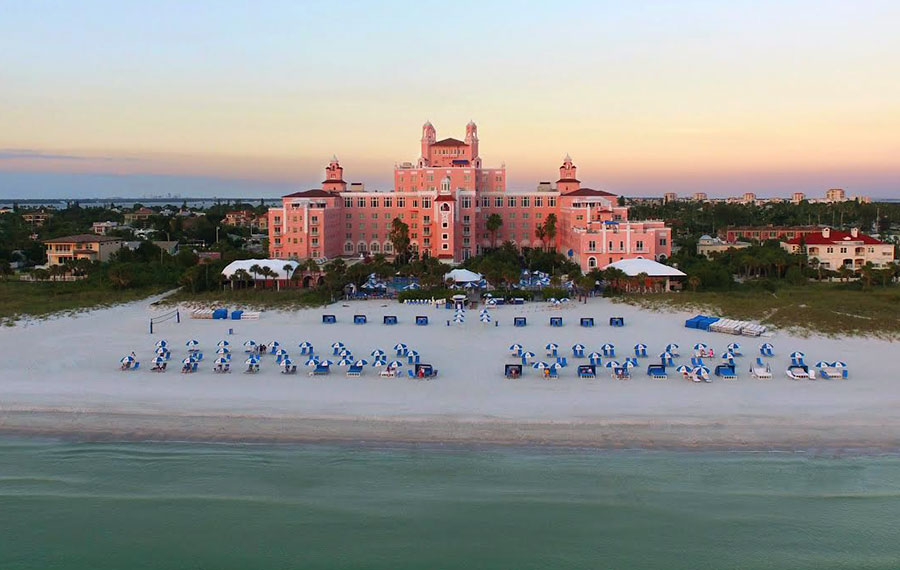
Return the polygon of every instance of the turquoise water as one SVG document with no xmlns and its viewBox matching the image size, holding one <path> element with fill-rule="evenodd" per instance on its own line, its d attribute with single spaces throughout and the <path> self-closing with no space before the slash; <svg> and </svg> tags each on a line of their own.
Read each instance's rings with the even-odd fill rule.
<svg viewBox="0 0 900 570">
<path fill-rule="evenodd" d="M 766 454 L 476 448 L 235 445 L 149 443 L 74 443 L 40 440 L 0 440 L 0 569 L 63 568 L 69 569 L 482 568 L 645 568 L 696 569 L 900 568 L 900 458 L 895 456 L 813 457 L 803 454 Z"/>
</svg>

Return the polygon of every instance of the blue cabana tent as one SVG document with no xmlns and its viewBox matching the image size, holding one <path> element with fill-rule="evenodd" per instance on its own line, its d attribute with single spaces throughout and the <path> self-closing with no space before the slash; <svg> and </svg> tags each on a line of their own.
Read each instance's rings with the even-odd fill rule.
<svg viewBox="0 0 900 570">
<path fill-rule="evenodd" d="M 332 324 L 336 323 L 336 316 L 332 314 L 326 314 L 322 316 L 322 322 L 326 324 Z"/>
<path fill-rule="evenodd" d="M 639 343 L 634 346 L 635 357 L 647 357 L 647 344 Z"/>
<path fill-rule="evenodd" d="M 385 315 L 383 318 L 383 324 L 388 325 L 395 325 L 399 322 L 397 316 L 393 315 Z"/>
<path fill-rule="evenodd" d="M 518 327 L 522 327 L 526 326 L 527 321 L 525 317 L 514 317 L 514 326 Z"/>
<path fill-rule="evenodd" d="M 557 327 L 562 327 L 563 325 L 563 321 L 562 317 L 550 317 L 550 326 Z"/>
<path fill-rule="evenodd" d="M 583 317 L 581 318 L 580 319 L 580 326 L 585 327 L 593 327 L 594 325 L 594 319 L 592 318 L 587 318 Z"/>
<path fill-rule="evenodd" d="M 427 326 L 428 324 L 428 317 L 426 316 L 416 316 L 415 319 L 415 324 L 421 326 Z"/>
<path fill-rule="evenodd" d="M 610 317 L 609 321 L 609 325 L 612 326 L 616 327 L 620 327 L 624 326 L 624 318 L 622 317 Z"/>
<path fill-rule="evenodd" d="M 367 323 L 367 319 L 366 315 L 358 314 L 353 316 L 353 323 L 356 324 L 365 324 Z"/>
</svg>

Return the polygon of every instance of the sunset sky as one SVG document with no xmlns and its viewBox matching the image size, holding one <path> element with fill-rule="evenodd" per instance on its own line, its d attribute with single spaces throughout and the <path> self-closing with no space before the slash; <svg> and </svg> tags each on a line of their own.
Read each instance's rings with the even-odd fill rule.
<svg viewBox="0 0 900 570">
<path fill-rule="evenodd" d="M 667 191 L 783 195 L 795 190 L 818 196 L 831 186 L 853 193 L 900 199 L 900 1 L 604 1 L 531 2 L 169 2 L 0 0 L 0 197 L 131 196 L 167 193 L 198 196 L 277 196 L 284 191 L 317 187 L 329 156 L 338 154 L 348 179 L 379 189 L 389 189 L 394 162 L 417 159 L 421 125 L 430 118 L 440 137 L 463 137 L 467 120 L 477 121 L 485 166 L 507 165 L 511 189 L 531 189 L 539 180 L 554 180 L 563 155 L 570 152 L 586 185 L 628 195 L 659 195 Z"/>
</svg>

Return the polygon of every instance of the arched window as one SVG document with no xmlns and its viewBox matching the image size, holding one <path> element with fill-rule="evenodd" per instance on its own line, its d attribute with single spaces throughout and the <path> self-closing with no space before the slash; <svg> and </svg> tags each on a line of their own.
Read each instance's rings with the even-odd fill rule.
<svg viewBox="0 0 900 570">
<path fill-rule="evenodd" d="M 380 248 L 380 244 L 377 242 L 373 241 L 370 245 L 370 251 L 374 253 L 375 253 L 379 252 Z"/>
<path fill-rule="evenodd" d="M 591 268 L 596 268 L 597 266 L 597 261 L 596 257 L 593 257 L 593 256 L 588 258 L 588 267 Z"/>
<path fill-rule="evenodd" d="M 352 242 L 346 242 L 344 248 L 345 252 L 350 253 L 354 252 L 353 251 L 353 246 Z"/>
<path fill-rule="evenodd" d="M 386 241 L 383 247 L 383 251 L 387 253 L 391 253 L 392 251 L 392 244 L 390 241 Z"/>
<path fill-rule="evenodd" d="M 363 242 L 359 242 L 357 245 L 357 252 L 360 253 L 365 253 L 366 251 L 366 244 Z"/>
<path fill-rule="evenodd" d="M 450 210 L 450 206 L 446 203 L 443 203 L 440 208 L 440 211 L 444 212 L 448 212 Z"/>
<path fill-rule="evenodd" d="M 449 192 L 450 190 L 450 177 L 448 176 L 444 178 L 443 178 L 441 182 L 441 191 L 444 192 Z"/>
</svg>

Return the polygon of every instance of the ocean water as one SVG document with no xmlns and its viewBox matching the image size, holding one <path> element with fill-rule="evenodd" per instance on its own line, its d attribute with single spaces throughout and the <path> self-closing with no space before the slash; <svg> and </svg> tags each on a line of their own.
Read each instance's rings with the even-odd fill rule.
<svg viewBox="0 0 900 570">
<path fill-rule="evenodd" d="M 388 569 L 495 568 L 500 569 L 567 568 L 769 569 L 900 568 L 900 457 L 796 454 L 606 451 L 588 449 L 395 447 L 144 443 L 78 443 L 44 440 L 0 439 L 0 569 L 202 569 L 365 568 Z"/>
</svg>

